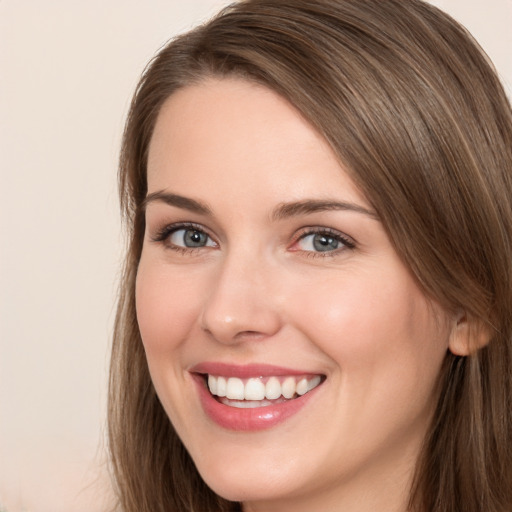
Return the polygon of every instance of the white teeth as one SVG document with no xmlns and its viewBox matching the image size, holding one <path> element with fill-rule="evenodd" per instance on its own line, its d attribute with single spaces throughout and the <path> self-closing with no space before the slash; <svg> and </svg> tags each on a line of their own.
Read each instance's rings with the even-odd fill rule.
<svg viewBox="0 0 512 512">
<path fill-rule="evenodd" d="M 208 378 L 208 386 L 211 393 L 218 396 L 218 379 L 211 375 L 209 375 Z"/>
<path fill-rule="evenodd" d="M 280 397 L 282 393 L 280 381 L 275 377 L 271 377 L 267 382 L 265 386 L 265 397 L 270 400 L 276 399 Z"/>
<path fill-rule="evenodd" d="M 271 402 L 258 400 L 259 401 L 252 400 L 236 401 L 231 401 L 224 399 L 221 401 L 226 405 L 237 408 L 253 408 L 262 407 L 266 406 L 271 405 Z"/>
<path fill-rule="evenodd" d="M 228 378 L 218 376 L 208 375 L 208 388 L 213 395 L 220 397 L 225 397 L 230 400 L 246 401 L 247 404 L 239 407 L 249 407 L 262 406 L 262 401 L 269 405 L 268 400 L 278 400 L 281 396 L 285 399 L 292 399 L 297 395 L 301 396 L 310 391 L 319 385 L 321 381 L 321 377 L 317 375 L 309 379 L 305 377 L 299 378 L 288 376 L 283 380 L 275 376 L 270 377 L 264 384 L 263 377 L 255 378 L 250 378 L 245 381 L 239 378 L 233 377 Z"/>
<path fill-rule="evenodd" d="M 308 390 L 308 383 L 307 379 L 303 378 L 297 383 L 296 387 L 296 391 L 298 395 L 304 395 Z"/>
<path fill-rule="evenodd" d="M 310 391 L 319 385 L 321 381 L 321 377 L 319 376 L 315 376 L 314 378 L 309 381 L 308 382 L 308 386 L 307 391 Z"/>
<path fill-rule="evenodd" d="M 281 387 L 282 387 L 282 393 L 285 398 L 288 399 L 292 398 L 294 396 L 296 388 L 296 382 L 294 378 L 292 377 L 287 377 L 284 381 Z"/>
<path fill-rule="evenodd" d="M 224 397 L 226 396 L 226 392 L 227 384 L 226 379 L 223 377 L 218 377 L 217 380 L 217 393 L 213 393 L 211 394 L 215 394 L 220 397 Z"/>
<path fill-rule="evenodd" d="M 226 395 L 227 399 L 240 400 L 244 400 L 244 389 L 245 387 L 243 381 L 238 378 L 232 377 L 227 380 Z"/>
<path fill-rule="evenodd" d="M 245 386 L 244 396 L 245 400 L 263 400 L 265 397 L 265 386 L 260 379 L 256 378 L 252 378 L 248 380 Z"/>
</svg>

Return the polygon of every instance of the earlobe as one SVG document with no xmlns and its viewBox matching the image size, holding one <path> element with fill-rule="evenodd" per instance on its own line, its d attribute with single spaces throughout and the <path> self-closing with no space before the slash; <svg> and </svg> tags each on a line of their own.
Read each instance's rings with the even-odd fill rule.
<svg viewBox="0 0 512 512">
<path fill-rule="evenodd" d="M 488 344 L 491 338 L 491 328 L 483 323 L 483 321 L 471 318 L 466 313 L 462 312 L 457 317 L 451 332 L 449 342 L 449 349 L 454 355 L 463 356 L 467 356 L 471 355 Z"/>
</svg>

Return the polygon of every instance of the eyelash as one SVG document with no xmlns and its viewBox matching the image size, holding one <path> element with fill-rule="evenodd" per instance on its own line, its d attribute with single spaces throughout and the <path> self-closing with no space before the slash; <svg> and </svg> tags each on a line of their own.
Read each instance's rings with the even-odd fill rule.
<svg viewBox="0 0 512 512">
<path fill-rule="evenodd" d="M 311 258 L 318 258 L 333 257 L 338 255 L 346 250 L 350 250 L 355 249 L 356 245 L 353 239 L 334 229 L 323 227 L 306 227 L 296 236 L 292 244 L 292 246 L 312 235 L 323 235 L 336 241 L 341 243 L 341 247 L 335 249 L 330 251 L 308 251 L 299 249 L 295 249 L 295 251 L 300 252 Z"/>
<path fill-rule="evenodd" d="M 198 247 L 185 247 L 170 243 L 169 238 L 172 234 L 180 230 L 193 230 L 205 234 L 208 238 L 216 243 L 212 236 L 206 231 L 204 227 L 198 224 L 188 222 L 186 223 L 182 223 L 166 225 L 155 234 L 151 239 L 153 242 L 162 243 L 165 247 L 177 252 L 184 254 L 188 254 L 193 253 L 204 248 L 204 246 Z"/>
<path fill-rule="evenodd" d="M 321 257 L 333 257 L 346 250 L 350 250 L 356 248 L 356 243 L 350 238 L 338 231 L 331 228 L 319 227 L 306 227 L 295 237 L 290 247 L 292 247 L 309 236 L 314 235 L 324 235 L 341 243 L 342 246 L 331 251 L 309 251 L 298 249 L 293 249 L 294 252 L 300 252 L 307 256 L 312 258 Z M 198 224 L 188 222 L 182 223 L 166 225 L 155 234 L 151 239 L 154 242 L 164 244 L 166 248 L 184 254 L 189 254 L 205 248 L 207 246 L 193 247 L 185 247 L 170 243 L 169 238 L 172 234 L 180 230 L 192 230 L 204 234 L 217 245 L 217 243 L 214 239 L 203 226 Z"/>
</svg>

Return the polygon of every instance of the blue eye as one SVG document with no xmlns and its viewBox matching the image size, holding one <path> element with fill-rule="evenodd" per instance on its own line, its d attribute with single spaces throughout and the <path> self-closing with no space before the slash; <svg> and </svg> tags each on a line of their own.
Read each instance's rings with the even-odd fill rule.
<svg viewBox="0 0 512 512">
<path fill-rule="evenodd" d="M 192 251 L 196 249 L 207 248 L 211 247 L 214 248 L 218 245 L 205 230 L 200 225 L 179 223 L 167 225 L 155 233 L 151 238 L 154 242 L 163 244 L 165 248 L 183 252 Z"/>
<path fill-rule="evenodd" d="M 176 229 L 169 234 L 168 239 L 169 243 L 174 246 L 188 248 L 214 247 L 216 245 L 206 233 L 196 228 L 179 228 L 181 229 Z"/>
<path fill-rule="evenodd" d="M 338 251 L 347 248 L 354 248 L 354 243 L 339 233 L 327 231 L 319 231 L 317 232 L 309 232 L 300 237 L 294 245 L 297 250 L 316 253 L 325 253 Z"/>
</svg>

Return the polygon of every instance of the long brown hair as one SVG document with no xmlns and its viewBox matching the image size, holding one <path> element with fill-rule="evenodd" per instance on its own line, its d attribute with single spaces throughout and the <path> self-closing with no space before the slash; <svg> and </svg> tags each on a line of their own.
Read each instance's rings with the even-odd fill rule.
<svg viewBox="0 0 512 512">
<path fill-rule="evenodd" d="M 120 195 L 129 241 L 120 293 L 112 354 L 109 403 L 109 434 L 113 473 L 124 512 L 217 512 L 241 509 L 215 495 L 201 479 L 160 404 L 151 383 L 135 314 L 134 288 L 145 225 L 140 206 L 146 194 L 146 168 L 148 148 L 156 118 L 164 101 L 176 90 L 211 76 L 236 76 L 261 83 L 288 99 L 328 141 L 342 163 L 377 211 L 397 252 L 428 295 L 450 310 L 463 311 L 478 337 L 487 332 L 488 344 L 465 357 L 447 354 L 439 380 L 439 402 L 419 459 L 410 498 L 410 509 L 425 512 L 503 512 L 512 510 L 512 115 L 510 105 L 489 60 L 462 27 L 437 9 L 419 0 L 247 0 L 231 5 L 211 21 L 168 43 L 148 66 L 138 86 L 126 124 L 120 164 Z"/>
</svg>

